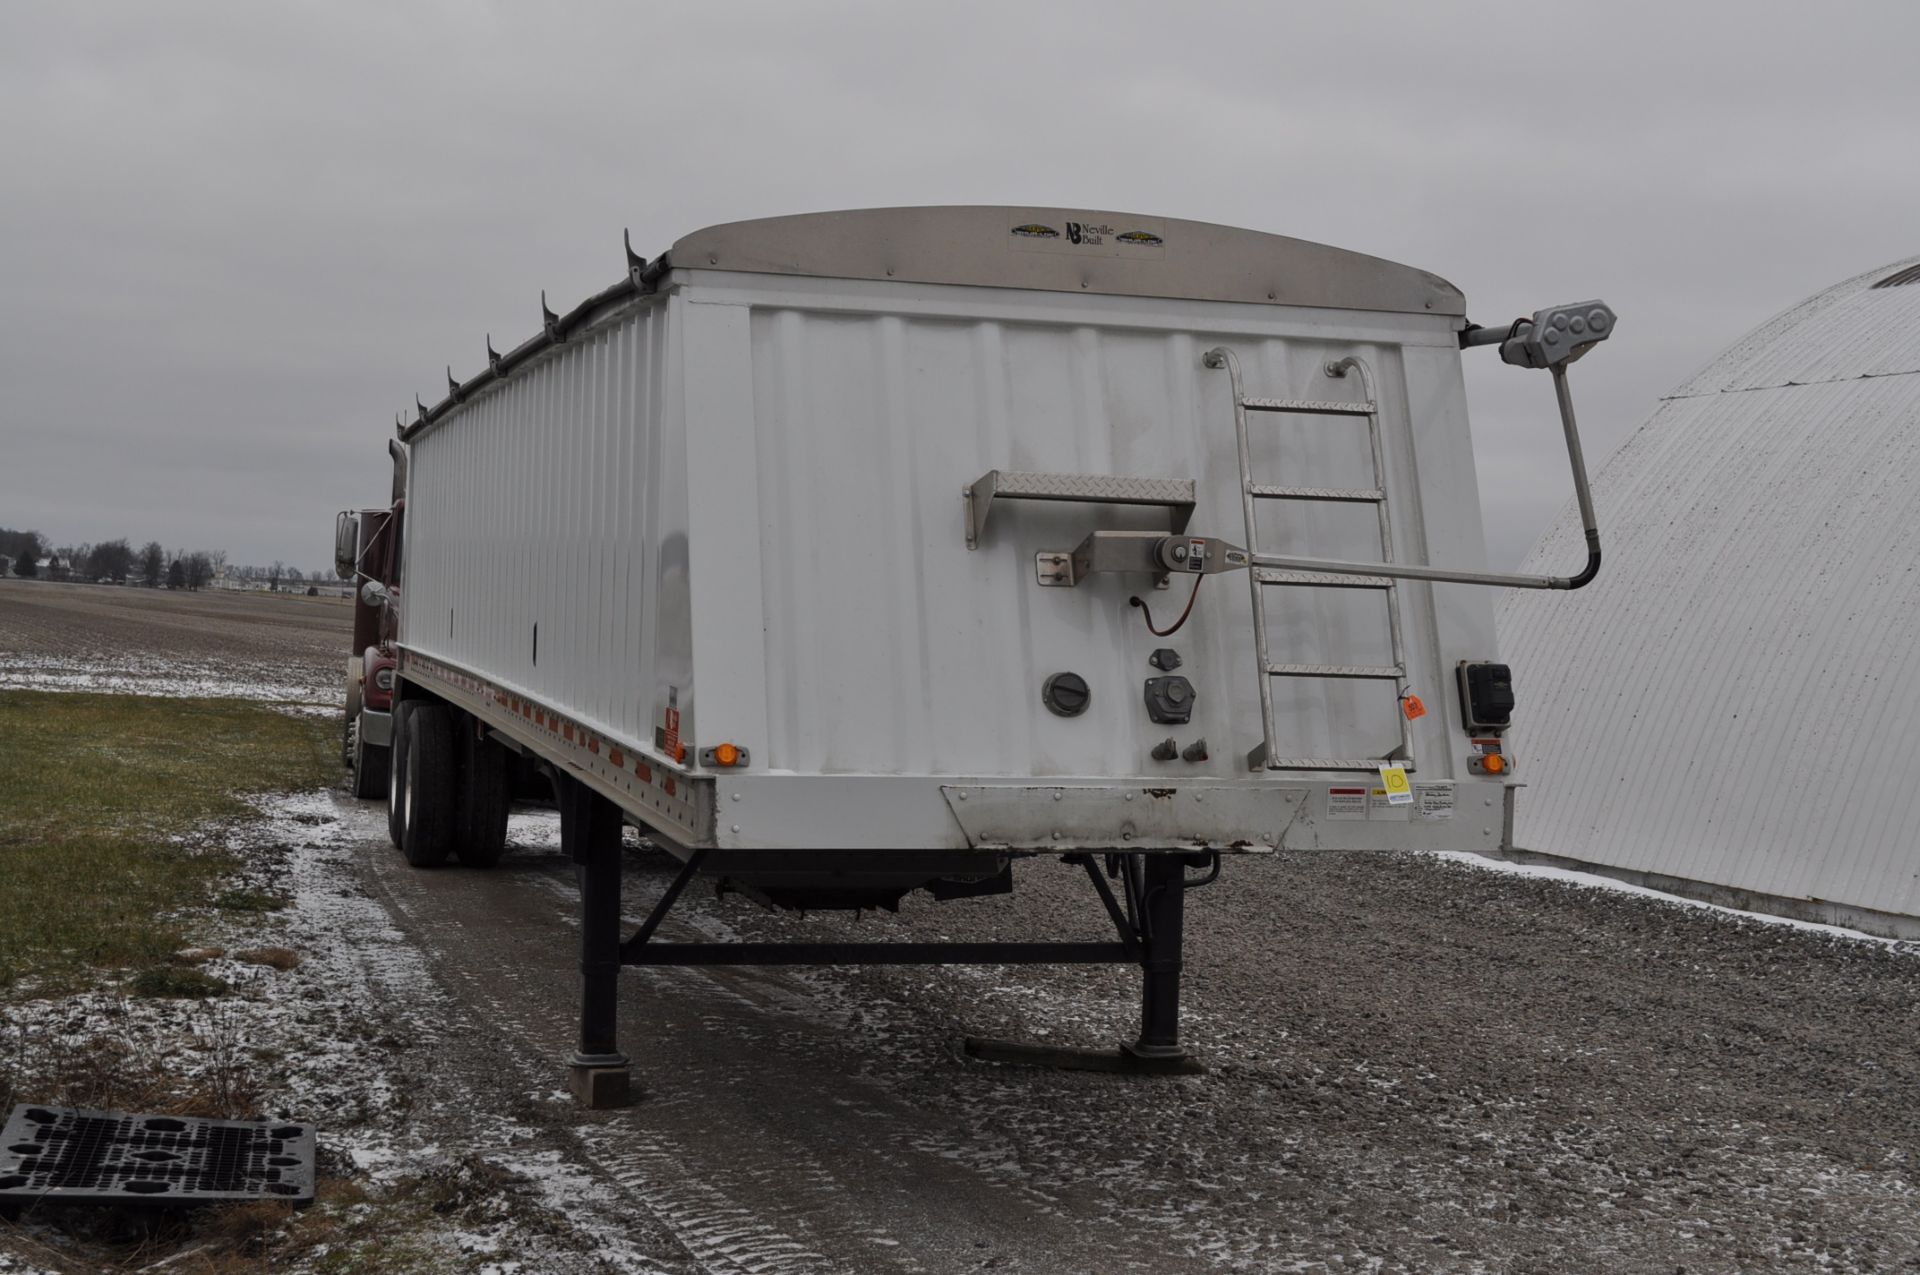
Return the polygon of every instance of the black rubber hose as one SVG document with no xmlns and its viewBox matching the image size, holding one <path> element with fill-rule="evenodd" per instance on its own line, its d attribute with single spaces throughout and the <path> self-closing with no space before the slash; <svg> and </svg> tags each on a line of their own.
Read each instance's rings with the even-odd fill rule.
<svg viewBox="0 0 1920 1275">
<path fill-rule="evenodd" d="M 1182 627 L 1190 616 L 1197 598 L 1198 589 L 1205 576 L 1196 574 L 1190 596 L 1185 608 L 1177 619 L 1170 627 L 1163 629 L 1155 627 L 1150 610 L 1144 600 L 1136 595 L 1129 598 L 1130 605 L 1141 609 L 1150 632 L 1159 637 L 1170 636 Z"/>
</svg>

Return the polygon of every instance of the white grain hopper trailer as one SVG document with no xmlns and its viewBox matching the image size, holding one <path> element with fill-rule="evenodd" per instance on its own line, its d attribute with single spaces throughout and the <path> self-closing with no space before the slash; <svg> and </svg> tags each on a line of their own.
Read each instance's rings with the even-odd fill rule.
<svg viewBox="0 0 1920 1275">
<path fill-rule="evenodd" d="M 395 838 L 415 863 L 498 856 L 508 752 L 531 758 L 555 779 L 567 849 L 582 869 L 584 999 L 575 1087 L 600 1102 L 625 1088 L 614 1032 L 615 978 L 620 964 L 1117 961 L 1144 967 L 1141 1037 L 1099 1065 L 1185 1069 L 1177 1018 L 1183 892 L 1219 873 L 1221 856 L 1267 849 L 1498 848 L 1503 828 L 1511 692 L 1495 650 L 1491 585 L 1579 588 L 1599 564 L 1564 368 L 1614 324 L 1601 302 L 1555 308 L 1492 330 L 1468 324 L 1460 291 L 1424 271 L 1299 240 L 1190 221 L 1054 208 L 948 207 L 823 213 L 721 225 L 689 235 L 652 263 L 628 253 L 629 276 L 524 342 L 404 426 L 397 568 L 366 595 L 398 610 L 393 803 Z M 1110 942 L 729 945 L 658 940 L 655 927 L 692 876 L 708 876 L 776 904 L 808 908 L 888 905 L 917 887 L 943 897 L 1006 892 L 1019 858 L 1062 855 L 1082 863 L 1116 933 Z M 1523 578 L 1487 573 L 1460 353 L 1478 343 L 1553 373 L 1591 553 L 1577 576 Z M 639 933 L 619 935 L 619 828 L 637 824 L 685 866 Z"/>
</svg>

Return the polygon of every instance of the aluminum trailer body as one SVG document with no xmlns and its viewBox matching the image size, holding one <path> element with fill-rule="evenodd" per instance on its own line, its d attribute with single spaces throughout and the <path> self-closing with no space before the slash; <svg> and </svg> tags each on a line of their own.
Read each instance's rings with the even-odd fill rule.
<svg viewBox="0 0 1920 1275">
<path fill-rule="evenodd" d="M 1485 555 L 1459 351 L 1460 294 L 1426 273 L 1274 236 L 1108 214 L 1080 214 L 1090 223 L 1160 232 L 1146 259 L 1074 253 L 1063 233 L 1043 256 L 1010 229 L 1066 222 L 1059 211 L 970 209 L 921 243 L 905 242 L 916 217 L 872 229 L 870 277 L 917 253 L 950 256 L 977 286 L 724 269 L 738 255 L 750 267 L 831 216 L 722 227 L 677 244 L 655 291 L 614 307 L 534 364 L 411 435 L 402 650 L 407 676 L 458 688 L 527 744 L 580 771 L 657 832 L 680 845 L 748 850 L 1017 848 L 1049 851 L 1134 844 L 1481 848 L 1500 834 L 1501 782 L 1469 773 L 1476 751 L 1451 687 L 1458 662 L 1494 658 L 1492 595 L 1474 586 L 1414 583 L 1399 590 L 1408 682 L 1429 711 L 1411 724 L 1415 783 L 1460 785 L 1451 805 L 1328 814 L 1328 788 L 1378 787 L 1377 773 L 1251 772 L 1244 755 L 1261 737 L 1251 602 L 1243 579 L 1207 580 L 1183 631 L 1156 638 L 1128 596 L 1177 614 L 1190 584 L 1117 574 L 1066 590 L 1036 584 L 1036 553 L 1073 549 L 1090 529 L 1166 527 L 1156 508 L 998 499 L 973 549 L 963 489 L 989 471 L 1194 480 L 1192 531 L 1240 535 L 1241 503 L 1230 385 L 1201 362 L 1209 348 L 1230 346 L 1261 393 L 1298 400 L 1354 399 L 1359 383 L 1326 376 L 1328 362 L 1356 355 L 1372 365 L 1398 560 L 1479 565 Z M 1278 726 L 1301 758 L 1382 758 L 1399 738 L 1397 690 L 1387 679 L 1297 678 L 1275 687 Z M 1377 590 L 1301 587 L 1269 602 L 1276 654 L 1296 663 L 1379 668 L 1393 663 L 1384 600 Z M 1278 415 L 1255 427 L 1253 463 L 1276 481 L 1336 491 L 1372 488 L 1366 428 L 1346 418 Z M 1374 507 L 1329 500 L 1260 510 L 1270 544 L 1327 557 L 1379 556 Z M 1114 289 L 1179 273 L 1269 279 L 1322 305 L 1118 294 Z M 1175 648 L 1195 693 L 1188 726 L 1155 723 L 1142 699 L 1152 651 Z M 1111 277 L 1103 293 L 1029 287 L 1033 265 L 1099 264 Z M 1042 684 L 1063 670 L 1085 678 L 1091 702 L 1072 718 L 1042 704 Z M 1146 788 L 1211 798 L 1167 821 L 1123 797 Z M 1210 743 L 1206 761 L 1154 761 L 1150 751 L 1166 738 Z M 701 750 L 724 742 L 745 750 L 750 764 L 725 771 L 698 764 Z M 685 760 L 664 753 L 664 725 L 677 709 Z"/>
<path fill-rule="evenodd" d="M 402 429 L 405 494 L 398 642 L 402 696 L 437 699 L 651 833 L 690 865 L 779 902 L 883 903 L 918 885 L 988 881 L 1021 854 L 1207 855 L 1260 848 L 1498 848 L 1510 767 L 1499 727 L 1472 721 L 1461 669 L 1494 661 L 1493 596 L 1475 584 L 1262 566 L 1263 558 L 1486 570 L 1461 359 L 1469 330 L 1461 292 L 1431 273 L 1295 239 L 1180 220 L 1058 209 L 977 207 L 816 214 L 718 226 L 689 236 L 618 284 L 489 367 Z M 1382 766 L 1402 768 L 1415 800 L 1390 801 Z"/>
</svg>

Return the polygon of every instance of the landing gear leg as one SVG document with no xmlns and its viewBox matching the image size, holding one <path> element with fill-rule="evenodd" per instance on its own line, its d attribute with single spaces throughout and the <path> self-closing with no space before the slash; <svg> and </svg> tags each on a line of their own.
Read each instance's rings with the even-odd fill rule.
<svg viewBox="0 0 1920 1275">
<path fill-rule="evenodd" d="M 582 992 L 579 1048 L 569 1061 L 569 1086 L 578 1101 L 593 1110 L 626 1105 L 630 1092 L 630 1060 L 618 1050 L 616 1039 L 618 980 L 621 963 L 621 816 L 614 804 L 577 780 L 563 776 L 555 779 L 564 850 L 575 864 L 580 887 Z"/>
<path fill-rule="evenodd" d="M 1182 965 L 1184 894 L 1189 887 L 1213 880 L 1212 875 L 1190 882 L 1185 878 L 1190 856 L 1182 853 L 1108 855 L 1124 885 L 1126 907 L 1115 899 L 1090 854 L 1074 857 L 1085 867 L 1120 935 L 1129 959 L 1137 959 L 1142 971 L 1142 1013 L 1139 1039 L 1108 1051 L 973 1038 L 964 1039 L 968 1055 L 987 1061 L 1136 1074 L 1196 1074 L 1206 1068 L 1179 1043 L 1179 1002 Z M 1196 862 L 1211 863 L 1217 876 L 1218 860 L 1202 854 Z"/>
<path fill-rule="evenodd" d="M 1137 1042 L 1123 1046 L 1124 1052 L 1138 1062 L 1144 1071 L 1190 1072 L 1202 1069 L 1179 1042 L 1179 1010 L 1184 922 L 1185 856 L 1170 854 L 1143 855 L 1142 928 L 1143 953 L 1141 963 L 1143 978 L 1141 1031 Z"/>
</svg>

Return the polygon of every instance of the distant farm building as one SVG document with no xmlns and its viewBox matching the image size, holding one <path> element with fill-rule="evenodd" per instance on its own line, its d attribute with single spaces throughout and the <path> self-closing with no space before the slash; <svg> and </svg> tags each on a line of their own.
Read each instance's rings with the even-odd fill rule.
<svg viewBox="0 0 1920 1275">
<path fill-rule="evenodd" d="M 1920 797 L 1909 752 L 1920 713 L 1920 521 L 1913 517 L 1920 467 L 1920 256 L 1838 283 L 1763 324 L 1670 394 L 1596 478 L 1606 560 L 1596 584 L 1578 593 L 1508 597 L 1501 614 L 1502 640 L 1516 680 L 1516 847 L 1719 902 L 1901 935 L 1920 935 Z M 1525 570 L 1544 571 L 1582 560 L 1580 526 L 1569 513 L 1535 546 Z"/>
</svg>

